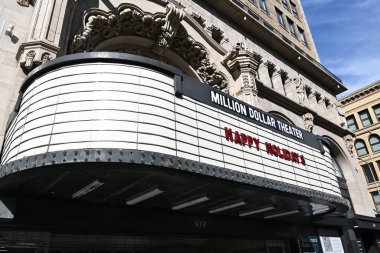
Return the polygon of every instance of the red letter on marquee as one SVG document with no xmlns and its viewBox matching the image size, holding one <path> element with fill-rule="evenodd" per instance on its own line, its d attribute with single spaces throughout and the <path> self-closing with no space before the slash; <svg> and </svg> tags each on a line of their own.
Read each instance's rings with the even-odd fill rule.
<svg viewBox="0 0 380 253">
<path fill-rule="evenodd" d="M 253 138 L 253 140 L 255 144 L 257 150 L 259 150 L 259 139 Z"/>
<path fill-rule="evenodd" d="M 242 145 L 242 144 L 239 132 L 237 131 L 235 131 L 234 134 L 235 143 Z"/>
<path fill-rule="evenodd" d="M 299 155 L 297 153 L 293 152 L 291 152 L 292 159 L 292 163 L 293 162 L 299 163 Z"/>
<path fill-rule="evenodd" d="M 224 128 L 225 132 L 225 137 L 227 141 L 229 141 L 233 142 L 232 130 L 229 128 L 226 127 Z"/>
<path fill-rule="evenodd" d="M 301 164 L 305 166 L 306 163 L 303 155 L 300 156 Z"/>
<path fill-rule="evenodd" d="M 243 133 L 240 134 L 241 138 L 242 144 L 244 147 L 246 143 L 247 145 L 247 135 L 246 135 Z"/>
<path fill-rule="evenodd" d="M 253 138 L 252 137 L 248 135 L 247 138 L 248 147 L 251 148 L 253 143 Z"/>
<path fill-rule="evenodd" d="M 266 142 L 265 141 L 266 151 L 268 154 L 273 154 L 273 152 L 272 145 L 270 143 Z"/>
</svg>

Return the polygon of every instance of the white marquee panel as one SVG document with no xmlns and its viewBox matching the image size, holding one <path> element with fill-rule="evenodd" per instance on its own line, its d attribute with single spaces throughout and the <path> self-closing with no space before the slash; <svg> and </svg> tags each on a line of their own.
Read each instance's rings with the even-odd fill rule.
<svg viewBox="0 0 380 253">
<path fill-rule="evenodd" d="M 25 92 L 19 112 L 12 123 L 6 135 L 2 164 L 10 161 L 37 154 L 62 150 L 93 148 L 120 148 L 153 151 L 185 158 L 284 182 L 333 194 L 340 195 L 340 191 L 328 148 L 323 156 L 318 150 L 292 139 L 187 97 L 179 98 L 174 96 L 173 78 L 147 68 L 120 64 L 100 63 L 98 64 L 83 64 L 66 67 L 47 73 L 34 81 Z M 305 166 L 267 154 L 265 141 L 304 155 L 306 162 Z M 224 136 L 224 127 L 247 134 L 260 140 L 259 150 L 227 141 Z"/>
</svg>

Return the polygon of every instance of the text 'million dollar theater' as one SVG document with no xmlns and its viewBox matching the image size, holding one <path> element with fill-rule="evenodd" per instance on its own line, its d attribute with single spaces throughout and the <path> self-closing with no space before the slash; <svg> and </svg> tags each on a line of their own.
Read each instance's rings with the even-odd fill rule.
<svg viewBox="0 0 380 253">
<path fill-rule="evenodd" d="M 301 4 L 300 0 L 81 0 L 0 0 L 0 100 L 2 139 L 0 179 L 0 252 L 108 252 L 170 253 L 179 252 L 274 253 L 309 252 L 378 252 L 379 226 L 368 193 L 362 183 L 353 155 L 353 134 L 346 128 L 346 122 L 336 95 L 346 90 L 340 79 L 321 65 Z"/>
</svg>

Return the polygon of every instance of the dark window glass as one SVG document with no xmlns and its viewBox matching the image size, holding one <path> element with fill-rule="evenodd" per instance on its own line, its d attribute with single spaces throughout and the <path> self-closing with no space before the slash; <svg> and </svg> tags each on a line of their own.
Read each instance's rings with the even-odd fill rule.
<svg viewBox="0 0 380 253">
<path fill-rule="evenodd" d="M 369 138 L 370 145 L 373 152 L 375 152 L 380 151 L 380 140 L 379 136 L 375 135 L 371 135 Z"/>
<path fill-rule="evenodd" d="M 380 104 L 376 105 L 373 107 L 373 108 L 375 115 L 375 116 L 378 122 L 379 121 L 380 123 Z"/>
<path fill-rule="evenodd" d="M 372 183 L 378 181 L 378 178 L 373 165 L 372 163 L 368 163 L 364 165 L 362 165 L 362 168 L 365 175 L 367 183 Z"/>
<path fill-rule="evenodd" d="M 289 28 L 289 29 L 292 35 L 296 36 L 295 26 L 293 21 L 288 18 L 287 19 L 288 24 Z"/>
<path fill-rule="evenodd" d="M 278 21 L 281 26 L 285 28 L 285 24 L 282 12 L 277 9 L 276 8 L 276 13 Z"/>
<path fill-rule="evenodd" d="M 362 123 L 363 127 L 365 127 L 371 125 L 373 123 L 369 113 L 368 110 L 363 110 L 365 111 L 362 111 L 358 113 Z"/>
<path fill-rule="evenodd" d="M 299 27 L 298 28 L 300 39 L 306 46 L 308 44 L 306 38 L 306 36 L 304 30 Z"/>
<path fill-rule="evenodd" d="M 292 2 L 290 2 L 291 8 L 294 15 L 294 17 L 295 15 L 298 19 L 299 17 L 296 5 Z"/>
<path fill-rule="evenodd" d="M 347 124 L 348 129 L 351 131 L 356 131 L 358 128 L 355 118 L 352 114 L 351 116 L 349 116 L 346 118 Z"/>
<path fill-rule="evenodd" d="M 372 192 L 371 194 L 373 198 L 374 203 L 377 211 L 380 211 L 380 196 L 378 192 Z"/>
<path fill-rule="evenodd" d="M 367 155 L 368 153 L 368 151 L 364 142 L 365 141 L 359 140 L 358 139 L 355 143 L 355 148 L 357 152 L 357 155 L 360 156 Z"/>
<path fill-rule="evenodd" d="M 267 13 L 267 8 L 265 0 L 259 0 L 260 7 L 263 11 Z"/>
<path fill-rule="evenodd" d="M 282 0 L 282 4 L 283 4 L 285 8 L 289 10 L 289 8 L 287 0 Z"/>
</svg>

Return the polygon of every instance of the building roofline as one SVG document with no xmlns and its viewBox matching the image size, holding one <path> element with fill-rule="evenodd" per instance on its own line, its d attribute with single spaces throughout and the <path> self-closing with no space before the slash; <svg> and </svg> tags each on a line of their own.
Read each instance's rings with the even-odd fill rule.
<svg viewBox="0 0 380 253">
<path fill-rule="evenodd" d="M 307 54 L 301 49 L 292 43 L 285 37 L 282 35 L 273 27 L 265 21 L 257 14 L 252 10 L 248 9 L 240 0 L 205 0 L 209 5 L 219 11 L 223 15 L 229 19 L 234 23 L 247 32 L 255 36 L 262 42 L 277 53 L 289 61 L 289 63 L 294 65 L 308 75 L 313 79 L 318 81 L 325 88 L 333 94 L 337 95 L 347 90 L 342 81 L 342 80 L 335 75 L 320 63 Z"/>
<path fill-rule="evenodd" d="M 380 80 L 378 80 L 359 89 L 350 93 L 347 95 L 339 99 L 339 100 L 342 105 L 345 105 L 351 103 L 369 95 L 379 90 L 380 90 Z"/>
</svg>

